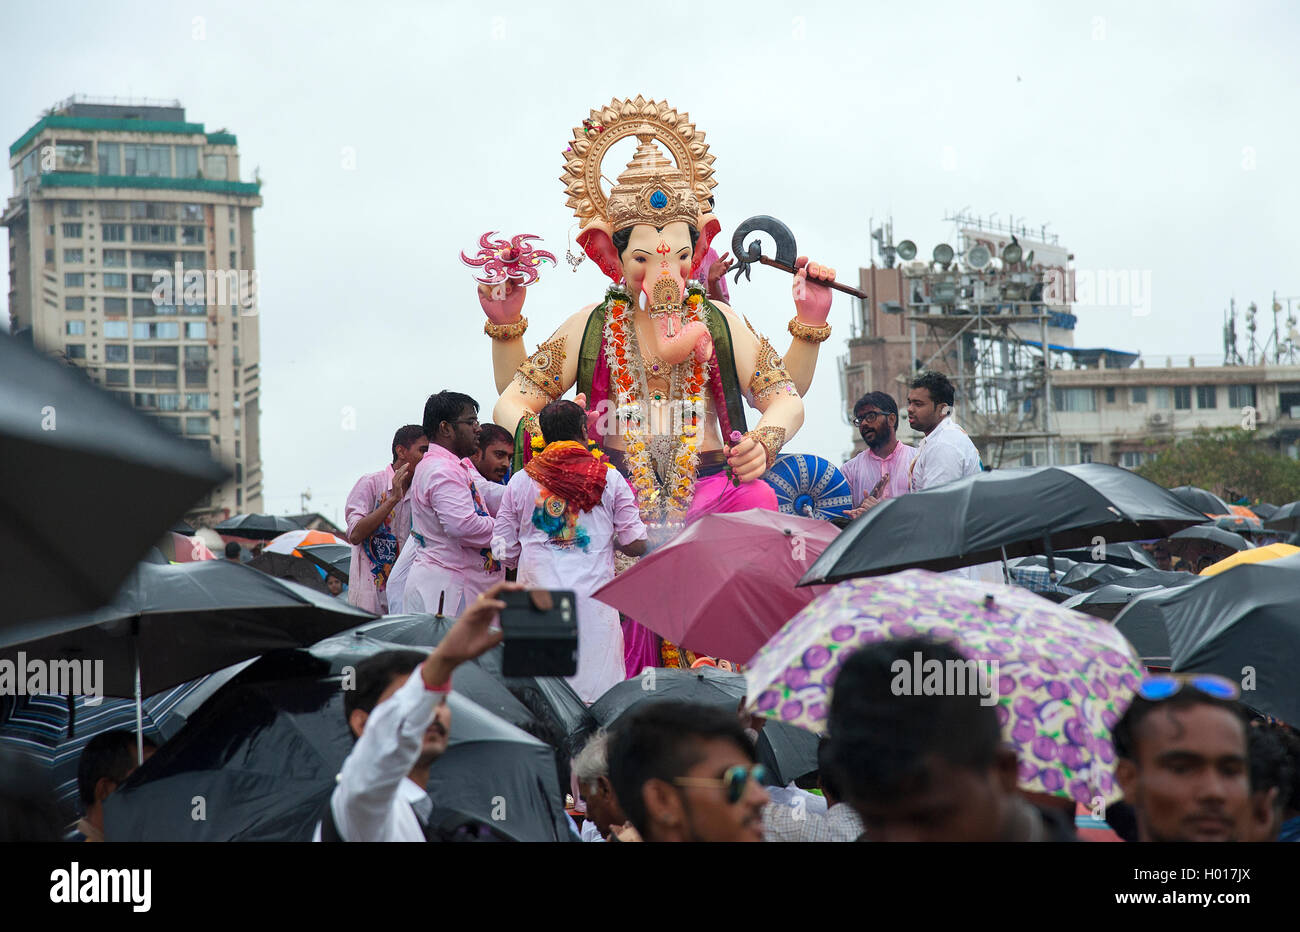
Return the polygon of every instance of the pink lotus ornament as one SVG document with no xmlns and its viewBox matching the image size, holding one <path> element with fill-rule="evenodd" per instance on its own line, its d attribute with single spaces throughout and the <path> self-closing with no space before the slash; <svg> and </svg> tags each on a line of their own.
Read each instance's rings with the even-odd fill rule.
<svg viewBox="0 0 1300 932">
<path fill-rule="evenodd" d="M 482 270 L 475 278 L 480 284 L 492 286 L 510 283 L 525 286 L 535 283 L 539 277 L 539 264 L 544 261 L 556 265 L 556 256 L 546 251 L 534 248 L 529 241 L 541 239 L 538 235 L 521 234 L 509 239 L 492 239 L 496 234 L 494 230 L 481 235 L 479 242 L 480 251 L 472 258 L 462 252 L 460 258 L 465 265 Z"/>
</svg>

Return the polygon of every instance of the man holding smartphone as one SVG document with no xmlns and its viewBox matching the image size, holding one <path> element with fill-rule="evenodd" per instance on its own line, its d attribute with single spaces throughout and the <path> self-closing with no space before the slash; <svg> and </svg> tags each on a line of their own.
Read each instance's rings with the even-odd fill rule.
<svg viewBox="0 0 1300 932">
<path fill-rule="evenodd" d="M 508 483 L 493 529 L 493 554 L 508 567 L 518 566 L 518 580 L 531 589 L 571 589 L 577 597 L 579 656 L 577 672 L 569 681 L 583 701 L 590 703 L 625 677 L 621 623 L 617 610 L 591 598 L 591 594 L 614 577 L 614 548 L 635 557 L 645 552 L 647 532 L 639 514 L 634 494 L 624 477 L 586 443 L 587 413 L 573 401 L 555 401 L 541 410 L 538 420 L 546 446 Z"/>
<path fill-rule="evenodd" d="M 899 416 L 896 400 L 886 392 L 870 392 L 858 400 L 853 409 L 853 420 L 867 448 L 840 467 L 851 488 L 853 507 L 849 515 L 856 518 L 886 498 L 898 497 L 910 492 L 910 467 L 916 455 L 915 448 L 900 442 L 897 437 Z"/>
<path fill-rule="evenodd" d="M 460 616 L 437 647 L 423 659 L 416 651 L 389 651 L 370 657 L 357 666 L 355 688 L 345 695 L 345 713 L 357 741 L 342 768 L 329 803 L 329 811 L 314 835 L 316 841 L 425 841 L 427 823 L 434 806 L 425 791 L 431 765 L 446 750 L 452 717 L 445 700 L 456 667 L 487 652 L 503 640 L 501 631 L 492 627 L 505 603 L 499 600 L 500 593 L 522 589 L 516 584 L 500 582 L 476 598 Z"/>
</svg>

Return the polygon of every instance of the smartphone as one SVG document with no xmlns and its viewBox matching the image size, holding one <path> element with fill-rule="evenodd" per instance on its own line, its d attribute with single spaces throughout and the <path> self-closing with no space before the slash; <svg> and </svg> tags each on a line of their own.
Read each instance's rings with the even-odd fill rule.
<svg viewBox="0 0 1300 932">
<path fill-rule="evenodd" d="M 572 676 L 577 673 L 578 641 L 576 594 L 568 590 L 526 590 L 500 593 L 499 598 L 507 604 L 500 614 L 500 622 L 504 637 L 503 645 L 502 674 L 508 677 L 537 676 Z"/>
</svg>

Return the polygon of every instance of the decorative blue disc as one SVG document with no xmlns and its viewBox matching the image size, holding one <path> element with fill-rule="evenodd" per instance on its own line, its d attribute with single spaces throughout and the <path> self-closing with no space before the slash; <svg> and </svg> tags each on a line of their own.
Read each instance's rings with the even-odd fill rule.
<svg viewBox="0 0 1300 932">
<path fill-rule="evenodd" d="M 847 510 L 852 507 L 852 493 L 847 481 L 841 472 L 827 460 L 808 454 L 783 454 L 777 458 L 770 470 L 762 477 L 775 491 L 780 512 L 827 520 L 845 517 Z"/>
<path fill-rule="evenodd" d="M 667 206 L 667 198 L 662 190 L 656 190 L 652 195 L 650 199 L 650 205 L 655 209 L 662 209 Z"/>
</svg>

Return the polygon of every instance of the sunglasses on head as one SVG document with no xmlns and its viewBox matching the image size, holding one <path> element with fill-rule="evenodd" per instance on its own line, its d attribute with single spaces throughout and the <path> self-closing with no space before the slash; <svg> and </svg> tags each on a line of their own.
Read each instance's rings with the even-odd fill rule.
<svg viewBox="0 0 1300 932">
<path fill-rule="evenodd" d="M 1159 701 L 1167 699 L 1178 693 L 1184 685 L 1188 685 L 1205 695 L 1222 700 L 1236 700 L 1240 698 L 1240 689 L 1237 684 L 1226 678 L 1211 674 L 1170 674 L 1148 675 L 1137 688 L 1138 695 L 1149 701 Z"/>
<path fill-rule="evenodd" d="M 750 767 L 738 765 L 728 769 L 721 778 L 681 777 L 674 779 L 674 785 L 713 788 L 725 788 L 727 801 L 730 805 L 739 802 L 744 794 L 748 782 L 751 778 L 761 785 L 767 781 L 768 770 L 761 764 L 755 764 Z"/>
</svg>

